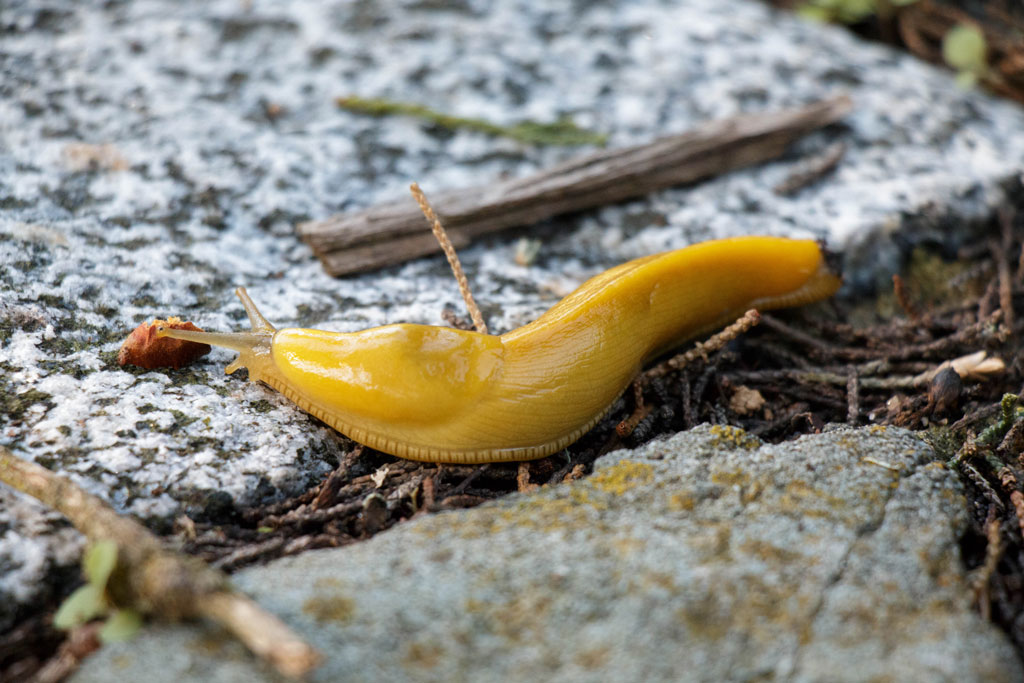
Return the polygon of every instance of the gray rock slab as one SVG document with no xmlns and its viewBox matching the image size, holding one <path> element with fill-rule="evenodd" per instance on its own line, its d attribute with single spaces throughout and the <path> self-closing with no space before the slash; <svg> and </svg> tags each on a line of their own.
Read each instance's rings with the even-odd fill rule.
<svg viewBox="0 0 1024 683">
<path fill-rule="evenodd" d="M 707 426 L 600 459 L 591 478 L 459 512 L 422 517 L 353 547 L 309 553 L 241 572 L 235 582 L 288 622 L 328 656 L 312 679 L 322 681 L 722 681 L 753 680 L 818 681 L 1021 681 L 1024 671 L 1004 634 L 975 614 L 957 544 L 966 522 L 960 483 L 921 439 L 901 429 L 839 429 L 780 445 L 765 445 L 738 429 Z M 254 681 L 274 678 L 211 627 L 150 627 L 135 641 L 104 648 L 72 679 L 77 683 L 110 680 L 111 676 L 154 681 Z"/>
<path fill-rule="evenodd" d="M 220 375 L 231 354 L 218 351 L 189 370 L 147 373 L 117 367 L 115 353 L 126 333 L 145 319 L 179 314 L 208 329 L 237 329 L 243 313 L 230 291 L 243 284 L 275 323 L 347 330 L 394 322 L 438 323 L 445 304 L 461 311 L 461 301 L 440 257 L 345 280 L 329 279 L 293 233 L 293 223 L 395 197 L 415 179 L 429 192 L 540 169 L 581 150 L 540 148 L 469 132 L 446 133 L 408 118 L 376 119 L 339 111 L 332 104 L 337 95 L 385 96 L 503 123 L 568 115 L 620 146 L 687 129 L 710 118 L 793 106 L 845 91 L 857 106 L 845 126 L 810 137 L 787 158 L 692 187 L 667 190 L 638 201 L 553 221 L 524 232 L 544 244 L 534 266 L 514 264 L 516 235 L 491 238 L 461 253 L 492 327 L 502 331 L 530 321 L 585 278 L 620 261 L 710 237 L 765 233 L 824 237 L 871 270 L 850 269 L 851 282 L 868 282 L 901 255 L 893 239 L 968 240 L 964 227 L 987 216 L 1024 160 L 1024 116 L 1016 106 L 955 88 L 950 74 L 826 26 L 809 25 L 755 2 L 515 2 L 270 2 L 141 0 L 129 3 L 4 1 L 0 28 L 0 444 L 65 474 L 127 513 L 162 521 L 215 490 L 244 503 L 299 491 L 329 470 L 349 444 L 262 387 Z M 25 521 L 40 512 L 6 490 L 0 491 L 0 629 L 10 625 L 10 607 L 31 598 L 47 564 L 28 560 L 45 553 L 37 532 L 52 525 Z M 839 138 L 850 148 L 837 173 L 790 199 L 770 190 L 805 158 Z"/>
</svg>

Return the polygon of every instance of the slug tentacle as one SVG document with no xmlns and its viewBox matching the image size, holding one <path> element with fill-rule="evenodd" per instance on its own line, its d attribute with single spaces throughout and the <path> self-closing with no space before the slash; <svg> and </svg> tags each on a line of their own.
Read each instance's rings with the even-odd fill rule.
<svg viewBox="0 0 1024 683">
<path fill-rule="evenodd" d="M 631 261 L 592 278 L 534 322 L 499 336 L 424 325 L 397 324 L 347 334 L 304 329 L 274 329 L 241 287 L 236 292 L 248 312 L 252 331 L 234 334 L 201 333 L 164 329 L 158 334 L 235 349 L 242 355 L 227 367 L 227 373 L 246 366 L 251 380 L 264 382 L 308 412 L 363 444 L 408 459 L 469 464 L 545 457 L 571 444 L 601 418 L 646 362 L 696 336 L 730 322 L 750 308 L 768 309 L 807 303 L 832 295 L 841 282 L 816 241 L 765 237 L 745 237 L 708 242 Z"/>
<path fill-rule="evenodd" d="M 248 368 L 251 381 L 265 380 L 278 374 L 271 359 L 271 350 L 276 329 L 260 312 L 243 287 L 238 287 L 234 292 L 241 300 L 249 319 L 251 327 L 251 332 L 223 333 L 203 332 L 171 329 L 161 326 L 157 328 L 157 336 L 174 338 L 222 347 L 237 351 L 241 354 L 225 368 L 225 374 L 231 374 L 240 368 Z"/>
<path fill-rule="evenodd" d="M 241 301 L 249 319 L 252 331 L 262 333 L 269 332 L 274 333 L 276 329 L 260 312 L 244 287 L 237 287 L 235 293 Z"/>
</svg>

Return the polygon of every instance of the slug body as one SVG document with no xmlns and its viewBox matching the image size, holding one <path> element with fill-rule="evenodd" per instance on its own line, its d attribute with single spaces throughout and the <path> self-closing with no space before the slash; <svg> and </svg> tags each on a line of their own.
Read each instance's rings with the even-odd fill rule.
<svg viewBox="0 0 1024 683">
<path fill-rule="evenodd" d="M 714 241 L 630 261 L 592 278 L 532 323 L 499 336 L 426 325 L 394 324 L 346 334 L 306 329 L 275 329 L 261 316 L 243 289 L 238 291 L 252 323 L 252 333 L 223 334 L 162 330 L 162 335 L 232 348 L 241 354 L 225 371 L 247 367 L 250 379 L 266 383 L 315 416 L 356 441 L 407 459 L 439 462 L 478 463 L 539 458 L 563 449 L 592 427 L 629 384 L 645 362 L 695 336 L 732 321 L 751 308 L 767 309 L 804 304 L 832 295 L 840 284 L 815 241 L 765 237 L 747 237 Z"/>
</svg>

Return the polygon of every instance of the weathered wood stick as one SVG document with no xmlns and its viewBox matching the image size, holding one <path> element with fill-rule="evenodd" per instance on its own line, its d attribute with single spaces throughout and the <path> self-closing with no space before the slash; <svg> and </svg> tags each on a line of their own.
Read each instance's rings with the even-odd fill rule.
<svg viewBox="0 0 1024 683">
<path fill-rule="evenodd" d="M 526 177 L 473 188 L 434 193 L 433 201 L 455 247 L 463 247 L 480 235 L 511 227 L 530 224 L 556 215 L 627 200 L 666 187 L 685 184 L 780 156 L 791 142 L 808 133 L 840 119 L 853 108 L 849 97 L 839 96 L 797 109 L 767 114 L 745 115 L 708 123 L 686 133 L 665 137 L 644 145 L 596 152 Z M 373 269 L 433 253 L 440 249 L 430 233 L 424 229 L 422 214 L 410 197 L 357 211 L 297 225 L 298 235 L 313 248 L 329 275 L 340 276 Z"/>
</svg>

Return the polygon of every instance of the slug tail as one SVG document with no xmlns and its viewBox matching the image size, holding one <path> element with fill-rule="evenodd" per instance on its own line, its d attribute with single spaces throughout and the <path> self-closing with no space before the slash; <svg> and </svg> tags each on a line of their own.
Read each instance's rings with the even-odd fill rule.
<svg viewBox="0 0 1024 683">
<path fill-rule="evenodd" d="M 830 252 L 822 251 L 822 260 L 818 268 L 799 289 L 779 296 L 762 298 L 752 302 L 750 307 L 761 309 L 774 309 L 799 306 L 826 299 L 836 293 L 842 284 L 841 272 L 838 263 L 830 256 Z"/>
</svg>

